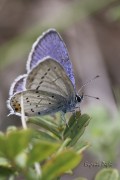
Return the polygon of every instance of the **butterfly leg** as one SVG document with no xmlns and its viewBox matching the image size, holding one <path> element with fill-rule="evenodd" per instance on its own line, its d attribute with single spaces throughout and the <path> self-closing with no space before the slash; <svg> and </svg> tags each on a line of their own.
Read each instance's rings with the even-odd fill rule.
<svg viewBox="0 0 120 180">
<path fill-rule="evenodd" d="M 62 110 L 61 113 L 61 118 L 64 122 L 67 127 L 69 127 L 69 126 L 65 118 L 65 114 Z"/>
<path fill-rule="evenodd" d="M 78 123 L 78 119 L 76 113 L 77 115 L 77 111 L 75 111 L 75 115 L 76 125 Z M 79 106 L 74 109 L 78 108 L 79 110 L 78 111 L 81 115 L 81 111 L 80 106 Z"/>
<path fill-rule="evenodd" d="M 80 107 L 76 107 L 74 110 L 71 111 L 73 114 L 77 124 L 78 122 L 78 121 L 76 113 L 77 111 L 75 109 L 78 108 Z"/>
<path fill-rule="evenodd" d="M 75 116 L 76 124 L 77 122 L 76 110 L 74 110 L 73 112 L 74 118 Z"/>
<path fill-rule="evenodd" d="M 80 114 L 81 112 L 80 106 L 77 107 L 76 105 L 75 109 L 79 109 Z M 72 111 L 73 112 L 76 110 Z"/>
</svg>

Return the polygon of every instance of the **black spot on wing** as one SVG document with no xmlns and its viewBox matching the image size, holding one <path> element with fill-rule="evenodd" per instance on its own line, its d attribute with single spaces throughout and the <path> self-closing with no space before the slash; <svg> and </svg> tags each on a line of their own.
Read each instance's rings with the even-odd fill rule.
<svg viewBox="0 0 120 180">
<path fill-rule="evenodd" d="M 25 114 L 25 116 L 28 116 L 29 115 L 26 111 Z"/>
<path fill-rule="evenodd" d="M 41 86 L 37 86 L 36 90 L 38 90 L 40 87 Z M 35 92 L 38 93 L 38 91 Z"/>
<path fill-rule="evenodd" d="M 45 77 L 47 75 L 47 71 L 44 75 Z"/>
<path fill-rule="evenodd" d="M 30 102 L 28 96 L 26 99 L 27 104 L 28 103 Z"/>
<path fill-rule="evenodd" d="M 34 112 L 33 108 L 32 110 L 31 108 L 31 112 Z"/>
<path fill-rule="evenodd" d="M 42 84 L 44 82 L 42 81 L 38 84 Z"/>
</svg>

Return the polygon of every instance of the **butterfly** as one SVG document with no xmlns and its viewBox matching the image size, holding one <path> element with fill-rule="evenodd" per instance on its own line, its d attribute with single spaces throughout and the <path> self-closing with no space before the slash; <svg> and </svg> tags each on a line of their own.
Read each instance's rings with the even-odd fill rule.
<svg viewBox="0 0 120 180">
<path fill-rule="evenodd" d="M 50 29 L 43 33 L 37 40 L 33 45 L 32 49 L 29 55 L 26 68 L 27 69 L 27 73 L 18 77 L 11 86 L 9 94 L 10 98 L 7 102 L 11 114 L 21 115 L 21 95 L 23 98 L 24 112 L 26 116 L 46 115 L 60 111 L 64 113 L 75 110 L 77 103 L 81 102 L 83 98 L 83 95 L 79 96 L 76 92 L 75 80 L 71 61 L 70 60 L 66 46 L 64 42 L 58 32 L 54 29 Z"/>
</svg>

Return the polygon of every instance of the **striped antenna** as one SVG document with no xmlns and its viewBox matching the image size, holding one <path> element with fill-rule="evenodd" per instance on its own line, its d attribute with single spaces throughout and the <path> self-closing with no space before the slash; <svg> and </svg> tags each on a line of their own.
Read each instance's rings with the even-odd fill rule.
<svg viewBox="0 0 120 180">
<path fill-rule="evenodd" d="M 101 99 L 98 97 L 88 95 L 84 95 L 84 94 L 82 95 L 88 97 L 93 98 L 99 100 Z"/>
<path fill-rule="evenodd" d="M 78 91 L 78 95 L 79 93 L 83 88 L 84 87 L 95 80 L 96 79 L 100 77 L 98 74 L 97 76 L 96 76 L 92 79 L 88 81 L 83 85 L 82 86 Z M 90 97 L 89 94 L 88 97 Z M 84 96 L 85 96 L 85 95 L 84 94 Z M 97 98 L 96 97 L 96 99 L 97 99 Z"/>
</svg>

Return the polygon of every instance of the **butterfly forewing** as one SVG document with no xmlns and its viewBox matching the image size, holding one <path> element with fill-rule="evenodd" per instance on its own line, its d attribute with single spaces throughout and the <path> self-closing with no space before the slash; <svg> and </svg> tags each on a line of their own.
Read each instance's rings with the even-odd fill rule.
<svg viewBox="0 0 120 180">
<path fill-rule="evenodd" d="M 46 59 L 39 64 L 29 73 L 27 78 L 26 81 L 26 89 L 32 89 L 41 90 L 53 93 L 58 94 L 65 97 L 66 98 L 70 98 L 74 93 L 74 88 L 70 80 L 66 74 L 66 73 L 63 68 L 59 63 L 52 59 L 48 57 Z"/>
</svg>

